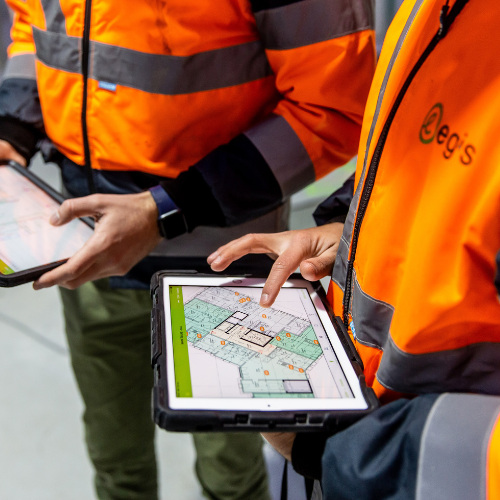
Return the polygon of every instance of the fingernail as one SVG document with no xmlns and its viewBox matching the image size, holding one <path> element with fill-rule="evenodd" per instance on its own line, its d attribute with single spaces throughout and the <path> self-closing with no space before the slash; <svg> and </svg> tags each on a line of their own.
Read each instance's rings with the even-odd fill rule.
<svg viewBox="0 0 500 500">
<path fill-rule="evenodd" d="M 212 253 L 207 259 L 208 261 L 212 261 L 213 260 L 218 256 L 218 252 L 216 251 Z"/>
<path fill-rule="evenodd" d="M 219 263 L 222 259 L 223 258 L 219 255 L 213 262 L 213 264 L 215 264 Z"/>
<path fill-rule="evenodd" d="M 60 215 L 58 211 L 51 215 L 49 222 L 53 225 L 57 225 L 60 220 Z"/>
<path fill-rule="evenodd" d="M 260 299 L 261 304 L 264 304 L 268 302 L 269 296 L 267 293 L 265 293 L 261 295 L 261 301 Z"/>
</svg>

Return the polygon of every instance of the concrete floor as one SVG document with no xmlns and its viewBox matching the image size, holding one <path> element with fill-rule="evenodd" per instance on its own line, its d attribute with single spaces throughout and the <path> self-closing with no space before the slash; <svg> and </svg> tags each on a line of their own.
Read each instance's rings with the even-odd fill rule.
<svg viewBox="0 0 500 500">
<path fill-rule="evenodd" d="M 86 453 L 80 419 L 83 409 L 70 366 L 64 334 L 60 302 L 57 290 L 51 289 L 35 292 L 30 284 L 11 289 L 0 289 L 0 500 L 90 500 L 95 498 L 92 485 L 92 472 Z M 156 436 L 160 464 L 161 500 L 201 500 L 202 496 L 194 475 L 194 452 L 190 436 L 159 431 Z M 307 227 L 313 225 L 311 214 L 318 199 L 324 198 L 338 186 L 352 171 L 352 165 L 340 170 L 294 197 L 291 228 Z M 274 499 L 278 500 L 283 460 L 267 445 L 265 452 L 271 479 L 271 488 Z M 304 500 L 303 480 L 298 475 L 291 475 L 289 490 L 289 500 Z M 57 168 L 37 163 L 34 170 L 52 184 L 58 186 Z"/>
</svg>

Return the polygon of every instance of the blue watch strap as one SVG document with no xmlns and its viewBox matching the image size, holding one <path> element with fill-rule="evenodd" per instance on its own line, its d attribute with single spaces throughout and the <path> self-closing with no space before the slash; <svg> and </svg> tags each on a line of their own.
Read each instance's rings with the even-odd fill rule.
<svg viewBox="0 0 500 500">
<path fill-rule="evenodd" d="M 149 189 L 150 192 L 157 206 L 159 217 L 165 214 L 175 210 L 180 210 L 177 206 L 172 200 L 164 188 L 158 185 Z"/>
</svg>

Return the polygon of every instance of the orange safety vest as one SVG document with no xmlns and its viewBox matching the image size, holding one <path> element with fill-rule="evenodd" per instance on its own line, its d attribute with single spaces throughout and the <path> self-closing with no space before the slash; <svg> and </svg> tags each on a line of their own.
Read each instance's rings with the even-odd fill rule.
<svg viewBox="0 0 500 500">
<path fill-rule="evenodd" d="M 496 258 L 500 248 L 500 63 L 498 55 L 500 4 L 497 0 L 470 0 L 442 39 L 429 52 L 428 47 L 440 26 L 440 12 L 445 0 L 407 0 L 398 13 L 387 35 L 367 104 L 358 159 L 355 193 L 334 268 L 329 294 L 336 313 L 344 318 L 364 362 L 366 379 L 382 400 L 396 397 L 397 393 L 418 394 L 434 392 L 472 392 L 500 395 L 500 303 L 494 282 L 497 269 Z"/>
<path fill-rule="evenodd" d="M 218 146 L 245 131 L 273 168 L 272 141 L 285 143 L 295 155 L 298 146 L 304 159 L 286 173 L 282 186 L 286 197 L 288 186 L 293 192 L 307 176 L 306 184 L 346 162 L 356 151 L 362 115 L 374 67 L 373 14 L 370 0 L 339 2 L 328 0 L 307 0 L 271 9 L 265 8 L 265 1 L 257 10 L 249 0 L 221 1 L 215 5 L 207 0 L 175 0 L 152 2 L 93 0 L 7 0 L 16 13 L 6 77 L 36 58 L 36 76 L 46 133 L 60 151 L 75 163 L 103 170 L 136 170 L 161 176 L 176 177 Z M 269 126 L 259 129 L 259 124 L 272 113 L 279 119 L 273 122 L 275 137 L 269 137 Z"/>
<path fill-rule="evenodd" d="M 384 402 L 404 394 L 445 393 L 477 393 L 443 395 L 435 405 L 423 430 L 418 461 L 417 499 L 500 499 L 500 300 L 495 284 L 500 247 L 500 59 L 498 55 L 500 8 L 498 0 L 468 0 L 447 30 L 453 9 L 461 0 L 427 0 L 406 0 L 388 31 L 369 96 L 362 129 L 354 194 L 332 275 L 329 296 L 336 314 L 343 318 L 363 361 L 366 380 Z"/>
</svg>

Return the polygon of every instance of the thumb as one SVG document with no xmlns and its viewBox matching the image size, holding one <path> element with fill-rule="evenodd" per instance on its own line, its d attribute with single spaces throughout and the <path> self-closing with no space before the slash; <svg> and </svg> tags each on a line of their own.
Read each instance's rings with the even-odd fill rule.
<svg viewBox="0 0 500 500">
<path fill-rule="evenodd" d="M 51 217 L 49 223 L 55 226 L 59 226 L 67 223 L 76 218 L 88 216 L 92 216 L 95 217 L 98 212 L 98 201 L 95 195 L 85 197 L 72 199 L 64 201 L 56 212 Z"/>
<path fill-rule="evenodd" d="M 333 268 L 334 259 L 335 255 L 329 255 L 333 252 L 325 252 L 318 257 L 308 259 L 303 261 L 300 265 L 300 271 L 302 275 L 306 280 L 311 281 L 316 281 L 324 277 L 331 275 Z"/>
</svg>

